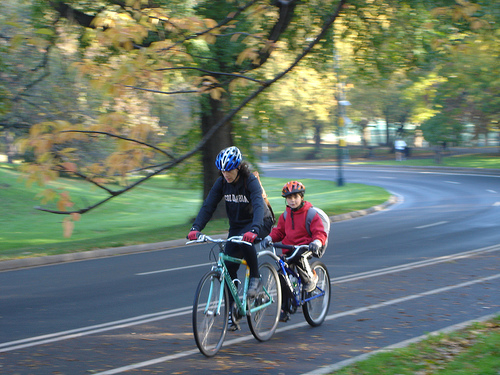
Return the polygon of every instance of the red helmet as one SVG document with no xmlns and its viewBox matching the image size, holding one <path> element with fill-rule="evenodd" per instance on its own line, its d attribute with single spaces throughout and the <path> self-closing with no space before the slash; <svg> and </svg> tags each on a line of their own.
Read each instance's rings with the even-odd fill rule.
<svg viewBox="0 0 500 375">
<path fill-rule="evenodd" d="M 297 181 L 290 181 L 285 184 L 282 190 L 282 197 L 286 197 L 292 194 L 298 193 L 302 193 L 302 195 L 305 191 L 305 187 L 301 182 Z"/>
</svg>

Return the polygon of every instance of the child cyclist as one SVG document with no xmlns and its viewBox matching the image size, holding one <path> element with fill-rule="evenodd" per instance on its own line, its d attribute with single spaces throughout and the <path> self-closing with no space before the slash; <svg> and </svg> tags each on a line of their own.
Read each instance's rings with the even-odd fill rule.
<svg viewBox="0 0 500 375">
<path fill-rule="evenodd" d="M 263 198 L 260 182 L 250 171 L 247 163 L 242 160 L 242 154 L 237 147 L 233 146 L 222 150 L 216 158 L 215 164 L 221 174 L 212 187 L 199 212 L 188 235 L 188 240 L 196 240 L 212 216 L 219 202 L 224 198 L 229 225 L 228 237 L 243 235 L 243 240 L 252 244 L 259 238 L 263 238 L 268 235 L 273 224 L 274 219 Z M 245 259 L 250 269 L 250 278 L 248 290 L 248 296 L 253 299 L 258 291 L 260 284 L 257 255 L 254 245 L 247 245 L 228 242 L 225 249 L 225 253 L 233 257 Z M 238 263 L 226 262 L 229 274 L 233 280 L 237 278 L 237 272 L 239 267 Z M 230 329 L 235 330 L 239 328 L 236 320 L 231 313 Z"/>
<path fill-rule="evenodd" d="M 277 226 L 273 228 L 270 234 L 262 242 L 262 247 L 267 247 L 273 242 L 281 242 L 285 245 L 309 245 L 308 249 L 313 253 L 317 253 L 325 244 L 327 237 L 321 217 L 316 213 L 310 224 L 310 235 L 306 226 L 306 219 L 307 213 L 312 204 L 304 199 L 305 187 L 301 182 L 295 181 L 290 181 L 285 184 L 282 190 L 282 195 L 286 200 L 286 217 L 284 212 L 279 218 Z M 304 290 L 311 293 L 316 287 L 318 276 L 311 269 L 307 258 L 302 254 L 294 264 L 295 264 L 300 275 L 304 283 Z M 287 249 L 283 249 L 283 254 L 287 256 L 291 251 Z"/>
</svg>

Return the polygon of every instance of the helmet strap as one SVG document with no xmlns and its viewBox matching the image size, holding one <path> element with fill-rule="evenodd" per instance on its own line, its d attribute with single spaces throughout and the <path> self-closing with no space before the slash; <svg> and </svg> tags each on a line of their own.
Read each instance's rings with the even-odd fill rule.
<svg viewBox="0 0 500 375">
<path fill-rule="evenodd" d="M 239 167 L 235 168 L 237 169 L 237 175 L 235 179 L 232 183 L 233 184 L 235 183 L 239 180 L 240 176 L 240 172 L 241 174 L 240 169 Z"/>
<path fill-rule="evenodd" d="M 305 203 L 303 199 L 301 203 L 297 208 L 291 208 L 291 207 L 289 208 L 293 211 L 291 212 L 295 212 L 299 210 L 303 207 Z"/>
</svg>

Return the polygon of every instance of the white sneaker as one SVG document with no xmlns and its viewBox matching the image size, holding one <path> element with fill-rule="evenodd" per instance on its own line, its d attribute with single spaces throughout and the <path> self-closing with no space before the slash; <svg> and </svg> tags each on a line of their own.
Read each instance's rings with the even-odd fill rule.
<svg viewBox="0 0 500 375">
<path fill-rule="evenodd" d="M 311 292 L 315 290 L 318 280 L 318 276 L 314 270 L 313 272 L 313 276 L 311 280 L 307 283 L 304 286 L 304 290 L 307 292 Z"/>
</svg>

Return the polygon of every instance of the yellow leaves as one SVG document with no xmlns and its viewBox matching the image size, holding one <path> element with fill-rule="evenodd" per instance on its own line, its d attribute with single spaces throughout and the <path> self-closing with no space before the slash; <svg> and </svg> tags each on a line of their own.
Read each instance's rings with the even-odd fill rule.
<svg viewBox="0 0 500 375">
<path fill-rule="evenodd" d="M 233 80 L 232 80 L 229 85 L 229 91 L 233 92 L 234 91 L 239 87 L 246 87 L 248 84 L 248 80 L 241 78 L 237 78 Z"/>
<path fill-rule="evenodd" d="M 214 77 L 209 75 L 205 75 L 205 76 L 198 77 L 194 80 L 194 84 L 197 86 L 201 84 L 203 86 L 206 88 L 207 87 L 217 85 L 219 84 L 219 81 Z"/>
<path fill-rule="evenodd" d="M 67 209 L 73 207 L 74 203 L 71 200 L 70 196 L 68 192 L 63 192 L 59 195 L 59 199 L 57 203 L 57 207 L 59 211 L 67 211 Z"/>
<path fill-rule="evenodd" d="M 431 13 L 434 17 L 445 16 L 450 17 L 455 22 L 462 20 L 462 19 L 470 23 L 471 30 L 477 30 L 483 28 L 490 28 L 488 22 L 474 16 L 482 7 L 478 4 L 472 3 L 466 0 L 456 0 L 457 5 L 450 7 L 437 7 L 433 9 Z"/>
<path fill-rule="evenodd" d="M 78 169 L 76 164 L 71 162 L 64 162 L 60 165 L 63 167 L 64 171 L 68 172 L 73 173 L 77 172 Z"/>
<path fill-rule="evenodd" d="M 220 100 L 224 92 L 226 92 L 222 87 L 218 87 L 211 90 L 210 91 L 210 96 L 215 100 Z"/>
<path fill-rule="evenodd" d="M 211 29 L 216 27 L 218 24 L 215 20 L 206 18 L 208 19 L 206 19 L 203 20 L 206 27 Z"/>
<path fill-rule="evenodd" d="M 225 89 L 219 86 L 219 81 L 215 77 L 208 75 L 196 78 L 194 82 L 195 85 L 201 85 L 200 92 L 205 93 L 209 93 L 211 97 L 215 100 L 220 100 L 226 91 Z"/>
<path fill-rule="evenodd" d="M 41 198 L 41 203 L 44 204 L 45 204 L 54 200 L 55 200 L 58 195 L 58 193 L 53 189 L 46 189 L 36 195 L 38 196 L 36 197 Z"/>
<path fill-rule="evenodd" d="M 203 39 L 209 44 L 215 44 L 216 40 L 216 36 L 211 33 L 207 33 L 203 35 Z"/>
<path fill-rule="evenodd" d="M 259 56 L 258 53 L 254 47 L 249 47 L 240 53 L 238 57 L 236 62 L 240 65 L 247 59 L 251 60 L 254 63 L 258 64 L 259 60 Z"/>
</svg>

